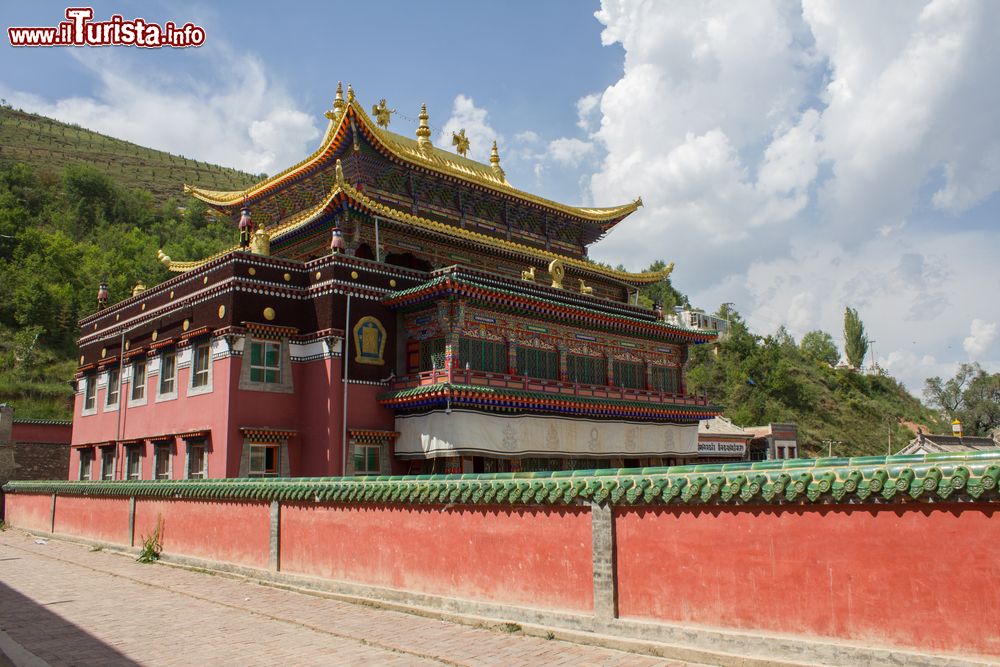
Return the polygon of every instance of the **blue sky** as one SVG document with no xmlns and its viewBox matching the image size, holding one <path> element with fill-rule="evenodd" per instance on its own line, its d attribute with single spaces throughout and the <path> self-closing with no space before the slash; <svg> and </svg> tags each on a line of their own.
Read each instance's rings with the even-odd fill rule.
<svg viewBox="0 0 1000 667">
<path fill-rule="evenodd" d="M 995 38 L 1000 4 L 949 0 L 865 2 L 766 0 L 749 2 L 605 0 L 601 3 L 553 2 L 218 3 L 96 3 L 97 20 L 115 13 L 161 23 L 193 21 L 206 29 L 206 45 L 197 49 L 80 48 L 0 49 L 0 95 L 16 105 L 154 147 L 256 172 L 274 173 L 306 155 L 317 144 L 337 81 L 352 82 L 361 101 L 371 105 L 383 97 L 399 111 L 390 129 L 412 135 L 420 103 L 427 102 L 436 144 L 461 127 L 473 138 L 472 156 L 485 160 L 490 141 L 497 138 L 508 179 L 518 187 L 568 203 L 615 205 L 642 195 L 646 206 L 591 250 L 594 257 L 639 270 L 659 257 L 676 263 L 675 285 L 708 311 L 731 300 L 761 334 L 785 325 L 796 337 L 822 327 L 839 339 L 844 306 L 857 307 L 870 331 L 878 361 L 917 393 L 928 375 L 950 375 L 963 360 L 1000 370 L 996 215 L 1000 209 L 1000 46 Z M 3 25 L 56 25 L 66 5 L 4 3 Z"/>
</svg>

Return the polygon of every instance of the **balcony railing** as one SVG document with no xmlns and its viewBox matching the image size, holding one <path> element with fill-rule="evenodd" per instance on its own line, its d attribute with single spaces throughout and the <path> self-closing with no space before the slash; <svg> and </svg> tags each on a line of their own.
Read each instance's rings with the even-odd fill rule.
<svg viewBox="0 0 1000 667">
<path fill-rule="evenodd" d="M 510 389 L 514 389 L 563 395 L 647 402 L 653 404 L 704 406 L 708 404 L 707 397 L 685 394 L 638 389 L 608 385 L 598 385 L 537 378 L 501 373 L 496 373 L 474 370 L 459 370 L 435 369 L 396 378 L 391 385 L 393 391 L 447 383 Z"/>
</svg>

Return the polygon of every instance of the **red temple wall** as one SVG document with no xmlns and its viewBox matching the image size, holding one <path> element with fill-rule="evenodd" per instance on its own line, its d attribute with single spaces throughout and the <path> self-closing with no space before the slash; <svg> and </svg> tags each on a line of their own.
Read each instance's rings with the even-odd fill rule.
<svg viewBox="0 0 1000 667">
<path fill-rule="evenodd" d="M 1000 579 L 1000 561 L 996 557 L 996 545 L 1000 543 L 1000 515 L 990 506 L 942 505 L 909 507 L 848 507 L 715 509 L 661 508 L 615 511 L 619 612 L 621 616 L 823 636 L 941 650 L 961 650 L 1000 655 L 1000 635 L 983 629 L 1000 624 L 1000 588 L 989 583 Z"/>
<path fill-rule="evenodd" d="M 39 494 L 19 494 L 15 501 L 12 494 L 8 494 L 5 499 L 5 521 L 10 524 L 26 530 L 41 531 L 48 532 L 51 528 L 51 495 Z"/>
<path fill-rule="evenodd" d="M 129 544 L 129 502 L 127 498 L 58 495 L 56 502 L 56 509 L 54 527 L 55 532 L 75 536 L 125 545 Z M 12 498 L 15 494 L 8 494 L 8 503 L 10 506 Z"/>
<path fill-rule="evenodd" d="M 20 443 L 70 444 L 71 440 L 72 426 L 68 424 L 38 424 L 13 421 L 11 442 Z"/>
<path fill-rule="evenodd" d="M 327 505 L 297 504 L 281 506 L 281 571 L 455 597 L 589 612 L 593 607 L 590 512 L 586 507 L 541 508 L 466 507 L 443 510 L 439 507 L 388 505 Z"/>
<path fill-rule="evenodd" d="M 136 546 L 141 546 L 144 538 L 154 533 L 158 519 L 162 520 L 162 545 L 165 553 L 173 553 L 259 568 L 267 568 L 269 556 L 270 506 L 263 502 L 205 501 L 181 499 L 138 499 L 136 505 L 134 541 Z"/>
</svg>

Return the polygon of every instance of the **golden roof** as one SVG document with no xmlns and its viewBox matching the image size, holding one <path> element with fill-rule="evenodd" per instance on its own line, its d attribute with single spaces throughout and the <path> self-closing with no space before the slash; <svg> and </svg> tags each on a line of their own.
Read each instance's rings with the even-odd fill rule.
<svg viewBox="0 0 1000 667">
<path fill-rule="evenodd" d="M 641 197 L 628 204 L 608 208 L 568 206 L 519 190 L 508 183 L 502 171 L 454 153 L 429 145 L 422 147 L 417 140 L 408 138 L 377 126 L 370 118 L 357 100 L 350 96 L 342 113 L 327 112 L 330 123 L 319 148 L 301 162 L 244 190 L 236 191 L 218 191 L 199 188 L 185 184 L 185 191 L 213 206 L 222 207 L 233 207 L 279 187 L 301 173 L 325 167 L 347 133 L 351 118 L 355 119 L 361 131 L 392 155 L 404 162 L 418 166 L 550 209 L 566 215 L 597 223 L 606 231 L 624 217 L 642 205 Z"/>
<path fill-rule="evenodd" d="M 560 259 L 567 267 L 603 276 L 629 284 L 646 284 L 660 281 L 670 274 L 672 265 L 660 271 L 644 273 L 633 273 L 620 271 L 585 260 L 573 258 L 522 244 L 493 237 L 407 213 L 385 205 L 371 198 L 345 182 L 341 172 L 335 183 L 322 202 L 267 230 L 273 244 L 285 235 L 316 220 L 343 197 L 349 198 L 352 202 L 383 218 L 428 231 L 519 254 L 528 259 L 542 260 L 546 263 L 554 259 Z M 203 260 L 191 262 L 177 262 L 169 260 L 168 268 L 172 271 L 182 272 L 190 270 L 237 249 L 233 247 Z"/>
</svg>

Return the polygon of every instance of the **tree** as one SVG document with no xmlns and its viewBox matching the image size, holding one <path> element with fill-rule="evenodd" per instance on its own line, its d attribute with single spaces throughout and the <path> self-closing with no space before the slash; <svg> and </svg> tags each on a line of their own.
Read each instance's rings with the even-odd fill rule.
<svg viewBox="0 0 1000 667">
<path fill-rule="evenodd" d="M 964 432 L 969 435 L 989 436 L 992 431 L 1000 426 L 1000 373 L 990 375 L 977 363 L 970 364 L 964 363 L 959 368 L 954 377 L 944 382 L 939 376 L 928 379 L 925 384 L 924 395 L 930 405 L 944 414 L 949 421 L 958 418 L 962 423 Z"/>
<path fill-rule="evenodd" d="M 832 336 L 827 332 L 820 330 L 814 330 L 804 334 L 800 344 L 800 349 L 804 355 L 815 360 L 824 362 L 832 366 L 837 364 L 840 358 L 840 353 Z"/>
<path fill-rule="evenodd" d="M 845 351 L 848 363 L 854 368 L 861 368 L 869 346 L 869 341 L 865 333 L 864 326 L 856 310 L 847 306 L 844 317 L 844 329 Z"/>
</svg>

